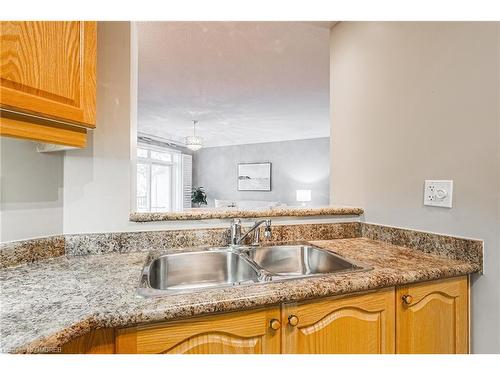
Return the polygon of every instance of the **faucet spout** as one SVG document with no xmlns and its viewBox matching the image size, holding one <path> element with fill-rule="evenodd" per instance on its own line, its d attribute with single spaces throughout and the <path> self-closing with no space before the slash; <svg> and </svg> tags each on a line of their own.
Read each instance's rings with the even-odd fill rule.
<svg viewBox="0 0 500 375">
<path fill-rule="evenodd" d="M 241 221 L 238 219 L 233 220 L 231 227 L 231 245 L 240 245 L 243 240 L 250 235 L 250 233 L 254 232 L 254 240 L 253 245 L 258 245 L 259 241 L 259 227 L 263 224 L 265 224 L 265 228 L 264 233 L 265 238 L 270 238 L 272 234 L 271 225 L 271 220 L 269 219 L 261 220 L 256 222 L 245 234 L 241 235 Z"/>
</svg>

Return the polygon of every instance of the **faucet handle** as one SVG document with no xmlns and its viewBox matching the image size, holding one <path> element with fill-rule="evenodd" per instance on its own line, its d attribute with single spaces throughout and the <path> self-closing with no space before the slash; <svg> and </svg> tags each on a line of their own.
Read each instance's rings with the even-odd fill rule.
<svg viewBox="0 0 500 375">
<path fill-rule="evenodd" d="M 233 219 L 233 220 L 230 227 L 230 244 L 233 245 L 237 245 L 239 242 L 241 238 L 241 220 L 239 219 Z"/>
<path fill-rule="evenodd" d="M 264 234 L 265 238 L 271 238 L 272 234 L 271 224 L 271 220 L 269 219 L 267 219 L 265 223 L 265 227 Z"/>
</svg>

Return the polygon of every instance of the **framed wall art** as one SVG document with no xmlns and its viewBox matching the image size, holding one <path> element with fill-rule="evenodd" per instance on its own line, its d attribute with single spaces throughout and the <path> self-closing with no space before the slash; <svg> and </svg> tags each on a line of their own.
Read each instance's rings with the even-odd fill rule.
<svg viewBox="0 0 500 375">
<path fill-rule="evenodd" d="M 252 163 L 238 163 L 237 168 L 237 172 L 238 182 L 237 180 L 238 191 L 271 191 L 271 162 L 254 162 Z"/>
</svg>

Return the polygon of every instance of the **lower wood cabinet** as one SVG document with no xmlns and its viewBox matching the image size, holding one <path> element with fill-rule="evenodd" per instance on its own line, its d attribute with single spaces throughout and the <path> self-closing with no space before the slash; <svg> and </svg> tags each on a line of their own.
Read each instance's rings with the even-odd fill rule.
<svg viewBox="0 0 500 375">
<path fill-rule="evenodd" d="M 95 330 L 62 346 L 62 353 L 134 353 L 147 354 L 152 353 L 179 354 L 183 353 L 202 354 L 328 354 L 362 353 L 371 354 L 394 353 L 465 353 L 469 352 L 468 333 L 469 326 L 468 313 L 468 277 L 449 279 L 423 283 L 347 296 L 331 297 L 252 310 L 199 317 L 169 322 L 142 324 L 127 328 Z"/>
<path fill-rule="evenodd" d="M 404 286 L 396 288 L 396 353 L 427 354 L 439 353 L 444 354 L 463 354 L 469 352 L 468 335 L 469 324 L 468 319 L 468 277 L 460 277 L 451 279 Z"/>
<path fill-rule="evenodd" d="M 280 324 L 279 324 L 280 311 L 279 307 L 202 317 L 180 321 L 152 324 L 144 324 L 134 327 L 117 330 L 116 345 L 116 353 L 132 353 L 151 354 L 155 353 L 172 354 L 279 354 L 281 350 Z M 273 328 L 271 323 L 278 323 Z"/>
<path fill-rule="evenodd" d="M 105 329 L 100 329 L 94 330 L 67 343 L 62 346 L 61 351 L 64 354 L 111 354 L 115 353 L 115 329 L 111 328 L 107 328 Z"/>
<path fill-rule="evenodd" d="M 316 301 L 293 304 L 285 304 L 282 311 L 283 331 L 283 353 L 294 354 L 373 354 L 394 353 L 394 289 L 390 288 L 377 292 L 344 298 L 327 298 Z"/>
</svg>

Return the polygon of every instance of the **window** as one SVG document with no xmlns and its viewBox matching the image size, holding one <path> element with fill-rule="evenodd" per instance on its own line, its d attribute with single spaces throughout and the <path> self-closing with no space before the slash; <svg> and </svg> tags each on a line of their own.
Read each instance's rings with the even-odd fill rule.
<svg viewBox="0 0 500 375">
<path fill-rule="evenodd" d="M 138 212 L 158 212 L 181 211 L 183 208 L 183 191 L 185 190 L 183 184 L 183 162 L 185 155 L 175 150 L 148 145 L 139 144 L 137 150 L 137 185 L 136 189 L 137 209 Z"/>
</svg>

